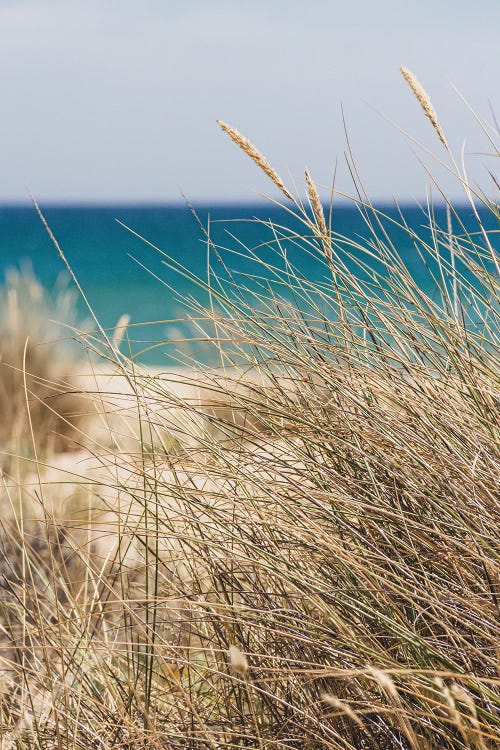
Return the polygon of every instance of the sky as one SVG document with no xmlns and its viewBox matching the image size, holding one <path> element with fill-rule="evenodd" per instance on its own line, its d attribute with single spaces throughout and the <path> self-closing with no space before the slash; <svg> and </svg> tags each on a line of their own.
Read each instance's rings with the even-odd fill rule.
<svg viewBox="0 0 500 750">
<path fill-rule="evenodd" d="M 177 202 L 184 192 L 193 202 L 251 201 L 263 193 L 276 197 L 274 187 L 216 125 L 217 118 L 230 123 L 253 141 L 290 185 L 302 186 L 305 166 L 320 185 L 330 186 L 337 162 L 336 189 L 348 193 L 354 192 L 345 161 L 346 143 L 343 116 L 356 166 L 372 199 L 411 201 L 424 199 L 429 181 L 423 161 L 453 198 L 460 195 L 460 186 L 439 162 L 444 156 L 435 134 L 398 71 L 402 64 L 413 71 L 430 95 L 451 145 L 459 157 L 463 147 L 472 177 L 482 181 L 486 168 L 493 168 L 485 137 L 454 85 L 481 117 L 491 122 L 490 104 L 499 112 L 498 85 L 500 78 L 500 0 L 421 0 L 411 3 L 392 0 L 301 0 L 0 0 L 0 104 L 0 202 L 26 201 L 27 189 L 41 202 Z"/>
</svg>

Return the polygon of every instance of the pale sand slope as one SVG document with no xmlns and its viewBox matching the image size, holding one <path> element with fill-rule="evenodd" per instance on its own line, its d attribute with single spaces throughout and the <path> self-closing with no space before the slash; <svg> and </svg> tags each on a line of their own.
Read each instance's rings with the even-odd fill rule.
<svg viewBox="0 0 500 750">
<path fill-rule="evenodd" d="M 266 377 L 256 370 L 242 372 L 228 369 L 223 373 L 213 370 L 197 371 L 180 368 L 143 368 L 125 373 L 111 368 L 101 367 L 73 376 L 76 388 L 82 395 L 82 404 L 86 404 L 85 411 L 88 415 L 87 431 L 93 442 L 127 451 L 140 448 L 141 436 L 139 422 L 142 426 L 142 441 L 160 447 L 169 447 L 173 438 L 186 448 L 196 445 L 207 429 L 213 430 L 207 417 L 215 415 L 231 422 L 239 423 L 239 413 L 252 386 L 266 387 Z"/>
<path fill-rule="evenodd" d="M 82 397 L 82 410 L 87 416 L 77 437 L 78 449 L 54 455 L 35 466 L 31 461 L 24 466 L 21 491 L 18 479 L 4 478 L 4 491 L 12 497 L 22 496 L 25 518 L 40 519 L 50 517 L 55 524 L 71 527 L 75 520 L 80 532 L 85 526 L 85 533 L 102 567 L 114 556 L 121 541 L 118 526 L 119 517 L 127 519 L 124 525 L 142 527 L 145 504 L 160 496 L 160 510 L 165 528 L 172 528 L 174 520 L 180 533 L 185 511 L 171 490 L 177 485 L 194 487 L 209 507 L 214 503 L 230 503 L 233 492 L 228 479 L 217 475 L 206 464 L 202 449 L 206 440 L 222 443 L 231 436 L 231 431 L 257 427 L 258 418 L 242 423 L 239 401 L 247 396 L 251 385 L 265 385 L 262 374 L 255 372 L 194 372 L 178 369 L 149 369 L 126 374 L 103 367 L 73 375 L 75 389 Z M 285 447 L 275 442 L 270 446 L 263 442 L 262 447 L 252 451 L 252 467 L 248 467 L 248 454 L 237 468 L 243 482 L 246 473 L 255 471 L 259 463 L 269 465 L 269 451 L 282 460 Z M 142 496 L 149 449 L 154 446 L 156 485 L 148 497 Z M 129 544 L 130 538 L 125 538 L 126 562 L 133 567 L 142 564 L 142 544 Z M 167 558 L 175 543 L 175 535 L 163 534 L 161 545 Z M 227 422 L 229 431 L 225 434 L 209 420 L 215 414 Z M 81 534 L 74 532 L 74 546 L 81 544 Z M 203 510 L 198 508 L 199 520 L 203 518 Z M 172 461 L 176 464 L 174 476 Z"/>
</svg>

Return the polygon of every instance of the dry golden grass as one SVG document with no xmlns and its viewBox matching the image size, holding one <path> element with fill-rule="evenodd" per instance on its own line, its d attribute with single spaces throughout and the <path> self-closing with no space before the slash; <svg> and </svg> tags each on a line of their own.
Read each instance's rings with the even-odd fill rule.
<svg viewBox="0 0 500 750">
<path fill-rule="evenodd" d="M 41 455 L 72 449 L 84 422 L 82 400 L 75 391 L 73 375 L 79 363 L 71 343 L 71 329 L 62 327 L 72 325 L 74 313 L 74 297 L 63 284 L 51 297 L 35 278 L 31 269 L 27 267 L 20 272 L 13 270 L 9 271 L 4 289 L 0 293 L 0 410 L 2 417 L 0 424 L 0 465 L 10 461 L 11 457 L 21 454 L 32 454 L 35 446 Z M 51 322 L 52 316 L 62 324 Z M 67 339 L 66 343 L 61 343 L 61 339 Z"/>
<path fill-rule="evenodd" d="M 384 216 L 368 203 L 358 203 L 371 233 L 365 241 L 329 235 L 316 187 L 306 178 L 313 219 L 303 209 L 304 236 L 274 225 L 276 288 L 290 295 L 240 286 L 234 295 L 221 284 L 212 286 L 213 304 L 205 319 L 220 338 L 207 335 L 225 366 L 190 374 L 170 376 L 140 370 L 133 362 L 116 362 L 121 384 L 94 388 L 101 426 L 70 465 L 54 455 L 51 469 L 38 464 L 4 477 L 2 503 L 12 510 L 0 536 L 2 659 L 1 721 L 3 747 L 169 749 L 196 750 L 251 747 L 272 750 L 494 750 L 500 743 L 499 603 L 500 599 L 500 441 L 499 283 L 493 234 L 483 225 L 452 237 L 429 215 L 433 245 L 406 229 L 438 281 L 432 296 L 415 282 L 384 229 Z M 280 254 L 288 242 L 298 243 L 323 273 L 322 281 L 309 281 Z M 256 164 L 262 157 L 239 134 L 225 127 Z M 375 252 L 384 274 L 365 273 Z M 255 258 L 257 276 L 271 271 L 265 260 Z M 497 205 L 484 203 L 497 219 Z"/>
</svg>

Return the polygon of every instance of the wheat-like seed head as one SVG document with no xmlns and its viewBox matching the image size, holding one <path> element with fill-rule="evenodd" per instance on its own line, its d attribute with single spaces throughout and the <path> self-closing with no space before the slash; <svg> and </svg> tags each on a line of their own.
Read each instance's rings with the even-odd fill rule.
<svg viewBox="0 0 500 750">
<path fill-rule="evenodd" d="M 369 670 L 376 680 L 390 702 L 397 710 L 394 715 L 410 744 L 411 750 L 422 750 L 421 738 L 416 734 L 410 722 L 407 717 L 404 707 L 397 689 L 391 677 L 380 669 L 370 667 Z"/>
<path fill-rule="evenodd" d="M 466 742 L 469 743 L 469 733 L 466 726 L 464 724 L 462 715 L 457 706 L 452 692 L 448 686 L 444 683 L 442 679 L 438 677 L 433 680 L 442 693 L 445 699 L 447 705 L 447 709 L 451 720 L 455 725 Z"/>
<path fill-rule="evenodd" d="M 403 76 L 419 102 L 421 106 L 434 128 L 443 145 L 448 149 L 447 141 L 443 130 L 438 120 L 436 112 L 428 95 L 420 83 L 411 71 L 404 67 L 401 67 L 401 72 Z"/>
<path fill-rule="evenodd" d="M 317 188 L 310 175 L 307 169 L 305 171 L 305 177 L 311 206 L 316 222 L 317 228 L 323 244 L 324 250 L 328 260 L 332 261 L 332 255 L 329 232 L 326 223 L 323 208 Z"/>
<path fill-rule="evenodd" d="M 130 315 L 126 313 L 121 315 L 115 327 L 112 339 L 112 344 L 115 349 L 119 349 L 125 335 L 128 326 L 130 322 Z"/>
<path fill-rule="evenodd" d="M 314 215 L 319 229 L 322 234 L 327 235 L 328 233 L 323 210 L 318 191 L 307 169 L 305 171 L 305 177 L 307 185 L 309 198 Z"/>
<path fill-rule="evenodd" d="M 217 124 L 228 134 L 235 144 L 241 148 L 254 162 L 273 182 L 288 199 L 295 202 L 293 197 L 284 184 L 278 173 L 273 168 L 267 160 L 253 144 L 244 136 L 240 132 L 221 120 L 217 120 Z"/>
<path fill-rule="evenodd" d="M 249 668 L 248 660 L 243 652 L 235 645 L 231 644 L 228 651 L 229 658 L 230 664 L 232 671 L 241 676 L 244 676 L 247 672 Z"/>
<path fill-rule="evenodd" d="M 330 243 L 330 234 L 326 225 L 325 216 L 317 188 L 306 168 L 305 175 L 307 187 L 307 192 L 316 223 L 319 235 L 321 239 L 327 260 L 331 262 L 332 258 L 332 249 Z"/>
<path fill-rule="evenodd" d="M 349 704 L 328 693 L 323 692 L 321 696 L 322 700 L 330 706 L 336 710 L 344 714 L 359 726 L 364 729 L 364 725 L 362 721 L 359 717 L 353 710 Z"/>
<path fill-rule="evenodd" d="M 373 676 L 386 693 L 394 700 L 399 704 L 400 703 L 400 699 L 393 681 L 387 674 L 377 668 L 371 667 L 369 671 L 370 671 Z"/>
</svg>

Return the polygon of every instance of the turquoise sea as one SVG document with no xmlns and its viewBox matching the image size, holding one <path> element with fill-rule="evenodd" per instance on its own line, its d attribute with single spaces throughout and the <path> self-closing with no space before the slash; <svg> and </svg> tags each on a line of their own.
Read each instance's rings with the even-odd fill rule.
<svg viewBox="0 0 500 750">
<path fill-rule="evenodd" d="M 187 206 L 40 206 L 101 323 L 106 327 L 114 326 L 122 313 L 130 315 L 132 323 L 186 318 L 186 308 L 181 297 L 192 294 L 204 300 L 203 292 L 165 264 L 160 254 L 124 228 L 119 222 L 125 224 L 183 266 L 202 278 L 206 278 L 207 244 L 199 225 Z M 270 230 L 254 219 L 294 226 L 285 212 L 271 204 L 237 205 L 195 206 L 200 219 L 205 226 L 209 216 L 211 239 L 220 247 L 223 261 L 239 278 L 251 278 L 252 274 L 262 272 L 250 258 L 250 250 L 262 259 L 277 260 L 266 244 L 273 238 Z M 28 259 L 43 285 L 51 287 L 63 269 L 63 265 L 34 208 L 27 206 L 0 206 L 0 277 L 8 267 L 17 267 Z M 333 210 L 333 224 L 335 231 L 364 244 L 370 234 L 356 207 L 338 205 Z M 429 279 L 407 234 L 391 225 L 389 231 L 399 253 L 414 275 L 432 292 Z M 182 323 L 130 328 L 130 337 L 139 340 L 134 346 L 136 352 L 147 346 L 147 342 L 182 336 Z M 323 267 L 288 243 L 287 256 L 305 275 L 320 278 L 325 275 Z M 402 209 L 408 225 L 422 236 L 428 236 L 426 215 L 419 208 L 408 207 Z M 152 350 L 142 356 L 143 361 L 160 364 L 172 355 L 172 346 Z M 471 232 L 478 230 L 470 209 L 462 207 L 460 218 Z M 445 209 L 437 209 L 436 217 L 441 227 L 446 228 Z M 393 207 L 383 207 L 384 212 L 395 218 L 399 216 Z M 227 271 L 214 257 L 213 262 L 223 276 Z M 482 217 L 488 227 L 493 228 L 493 220 L 484 213 Z M 82 299 L 78 303 L 82 317 L 87 315 Z"/>
</svg>

